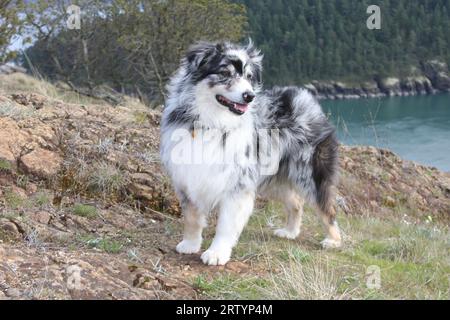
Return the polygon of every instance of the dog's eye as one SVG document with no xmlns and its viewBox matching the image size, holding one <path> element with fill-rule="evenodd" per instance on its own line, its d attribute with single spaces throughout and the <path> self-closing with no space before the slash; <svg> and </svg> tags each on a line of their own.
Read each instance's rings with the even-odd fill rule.
<svg viewBox="0 0 450 320">
<path fill-rule="evenodd" d="M 252 80 L 253 79 L 253 75 L 250 73 L 249 72 L 246 76 L 248 80 Z"/>
<path fill-rule="evenodd" d="M 229 77 L 231 76 L 231 72 L 228 70 L 223 70 L 219 72 L 220 75 L 224 77 Z"/>
</svg>

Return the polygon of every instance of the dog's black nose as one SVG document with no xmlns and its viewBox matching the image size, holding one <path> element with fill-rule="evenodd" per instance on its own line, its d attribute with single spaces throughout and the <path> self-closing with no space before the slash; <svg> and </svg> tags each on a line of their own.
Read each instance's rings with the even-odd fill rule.
<svg viewBox="0 0 450 320">
<path fill-rule="evenodd" d="M 254 100 L 255 96 L 255 94 L 251 92 L 245 92 L 243 95 L 243 99 L 246 103 L 250 103 Z"/>
</svg>

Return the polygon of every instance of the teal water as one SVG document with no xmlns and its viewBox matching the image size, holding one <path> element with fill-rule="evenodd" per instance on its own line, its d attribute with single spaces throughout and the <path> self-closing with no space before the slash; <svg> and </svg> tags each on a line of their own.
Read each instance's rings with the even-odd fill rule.
<svg viewBox="0 0 450 320">
<path fill-rule="evenodd" d="M 370 99 L 323 101 L 321 103 L 325 112 L 329 114 L 331 120 L 337 128 L 339 140 L 343 143 L 349 145 L 368 145 L 390 149 L 403 158 L 434 167 L 444 171 L 450 172 L 450 94 L 442 94 L 440 95 Z"/>
</svg>

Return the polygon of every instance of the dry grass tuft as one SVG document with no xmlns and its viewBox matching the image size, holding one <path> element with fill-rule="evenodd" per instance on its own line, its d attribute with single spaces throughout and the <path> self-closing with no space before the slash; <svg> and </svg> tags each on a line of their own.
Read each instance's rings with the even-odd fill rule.
<svg viewBox="0 0 450 320">
<path fill-rule="evenodd" d="M 313 257 L 310 261 L 306 262 L 297 256 L 290 254 L 289 259 L 287 263 L 283 261 L 278 263 L 278 268 L 280 271 L 276 273 L 272 273 L 270 277 L 271 283 L 269 290 L 264 290 L 268 297 L 274 299 L 285 299 L 292 300 L 296 299 L 307 300 L 337 300 L 348 299 L 351 297 L 348 291 L 341 292 L 340 285 L 341 280 L 325 257 Z"/>
</svg>

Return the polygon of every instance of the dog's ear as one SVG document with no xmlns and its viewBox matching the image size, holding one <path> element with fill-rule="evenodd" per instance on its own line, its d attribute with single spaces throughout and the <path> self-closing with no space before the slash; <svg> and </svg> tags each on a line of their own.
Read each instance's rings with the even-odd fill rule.
<svg viewBox="0 0 450 320">
<path fill-rule="evenodd" d="M 213 57 L 223 51 L 223 46 L 219 42 L 218 44 L 207 42 L 199 42 L 190 47 L 186 55 L 186 60 L 189 65 L 194 69 L 199 69 L 210 61 L 211 61 Z"/>
<path fill-rule="evenodd" d="M 248 55 L 252 61 L 252 63 L 258 64 L 262 65 L 262 61 L 264 56 L 259 49 L 255 47 L 253 40 L 250 38 L 248 38 L 248 43 L 245 49 Z"/>
<path fill-rule="evenodd" d="M 245 49 L 250 59 L 250 62 L 255 73 L 255 78 L 258 83 L 262 83 L 262 61 L 264 56 L 259 49 L 256 48 L 251 38 L 248 38 L 248 43 Z"/>
</svg>

